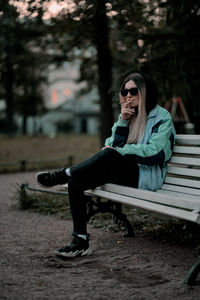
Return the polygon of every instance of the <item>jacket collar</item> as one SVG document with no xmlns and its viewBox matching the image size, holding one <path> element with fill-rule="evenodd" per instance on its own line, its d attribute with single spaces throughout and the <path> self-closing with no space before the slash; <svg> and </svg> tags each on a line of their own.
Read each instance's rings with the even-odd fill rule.
<svg viewBox="0 0 200 300">
<path fill-rule="evenodd" d="M 147 117 L 147 119 L 151 118 L 156 116 L 158 109 L 158 105 L 155 105 L 157 106 L 153 108 L 149 113 Z"/>
</svg>

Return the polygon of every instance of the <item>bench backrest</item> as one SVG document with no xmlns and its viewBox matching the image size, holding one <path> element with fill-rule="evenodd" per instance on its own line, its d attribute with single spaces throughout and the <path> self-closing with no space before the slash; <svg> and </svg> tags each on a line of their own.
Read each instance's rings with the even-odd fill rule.
<svg viewBox="0 0 200 300">
<path fill-rule="evenodd" d="M 168 172 L 165 181 L 164 189 L 174 190 L 175 191 L 187 191 L 191 194 L 200 196 L 200 135 L 176 135 L 176 145 L 174 146 L 173 155 L 171 159 L 168 164 Z"/>
</svg>

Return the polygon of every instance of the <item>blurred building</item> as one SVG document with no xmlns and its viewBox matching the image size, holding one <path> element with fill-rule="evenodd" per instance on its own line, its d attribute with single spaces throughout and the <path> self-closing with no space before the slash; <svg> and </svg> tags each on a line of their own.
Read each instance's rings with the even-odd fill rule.
<svg viewBox="0 0 200 300">
<path fill-rule="evenodd" d="M 39 118 L 38 123 L 39 128 L 41 132 L 45 134 L 54 135 L 60 133 L 77 133 L 98 134 L 98 124 L 99 106 L 97 102 L 97 93 L 95 89 L 89 93 L 85 95 L 74 98 L 73 97 L 66 100 L 61 104 L 56 107 L 50 108 L 49 112 Z"/>
<path fill-rule="evenodd" d="M 55 135 L 59 133 L 78 133 L 97 134 L 99 125 L 98 118 L 99 112 L 98 95 L 97 90 L 95 87 L 88 93 L 81 96 L 79 92 L 84 87 L 84 83 L 76 83 L 79 76 L 79 63 L 67 62 L 57 69 L 54 65 L 49 67 L 48 84 L 45 88 L 45 104 L 48 110 L 44 115 L 28 118 L 27 127 L 27 134 L 34 134 L 41 133 L 51 135 Z M 17 115 L 16 120 L 19 127 L 22 121 L 21 117 Z"/>
</svg>

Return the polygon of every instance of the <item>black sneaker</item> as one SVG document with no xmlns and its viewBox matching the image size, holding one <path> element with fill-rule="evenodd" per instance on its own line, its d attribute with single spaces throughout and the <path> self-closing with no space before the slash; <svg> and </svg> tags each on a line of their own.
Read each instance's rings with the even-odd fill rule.
<svg viewBox="0 0 200 300">
<path fill-rule="evenodd" d="M 52 187 L 56 185 L 61 184 L 59 185 L 66 184 L 68 181 L 68 177 L 65 171 L 65 168 L 64 168 L 57 171 L 44 172 L 40 172 L 36 174 L 36 178 L 39 184 L 43 187 L 48 187 L 46 188 Z"/>
<path fill-rule="evenodd" d="M 71 244 L 70 245 L 63 248 L 59 249 L 55 251 L 56 255 L 62 257 L 71 258 L 81 256 L 91 255 L 92 254 L 92 250 L 93 249 L 89 248 L 89 238 L 88 238 L 85 240 L 82 238 L 78 236 L 75 236 Z"/>
</svg>

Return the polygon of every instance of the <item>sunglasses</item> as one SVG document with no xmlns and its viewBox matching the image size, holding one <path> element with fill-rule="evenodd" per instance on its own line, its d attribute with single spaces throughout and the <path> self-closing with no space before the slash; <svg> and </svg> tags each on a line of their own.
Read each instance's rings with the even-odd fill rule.
<svg viewBox="0 0 200 300">
<path fill-rule="evenodd" d="M 135 87 L 130 89 L 124 89 L 126 88 L 122 89 L 121 90 L 121 95 L 125 97 L 126 96 L 127 96 L 130 91 L 130 95 L 133 96 L 139 95 L 138 94 L 138 89 L 139 88 Z"/>
</svg>

